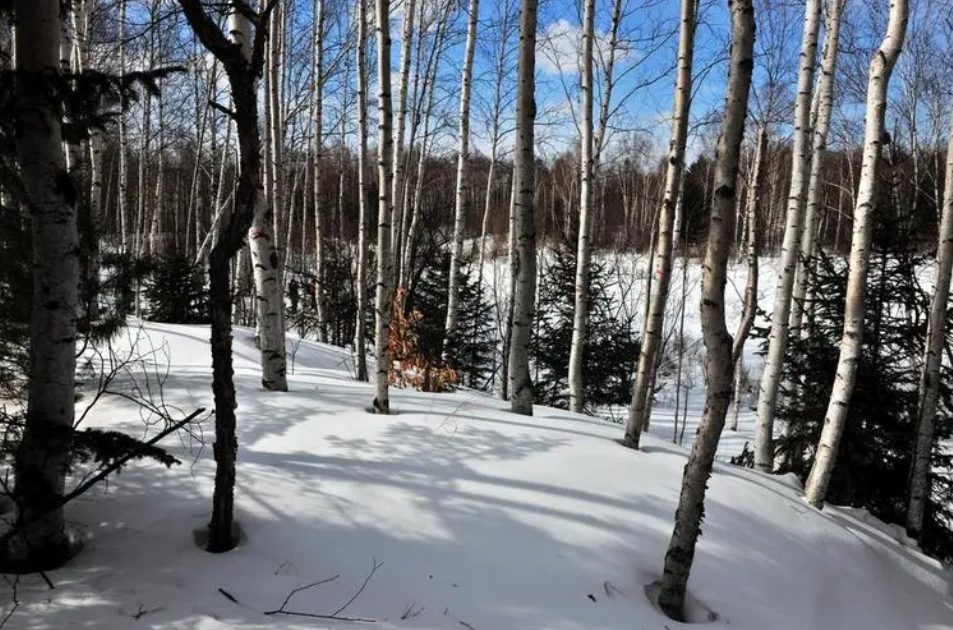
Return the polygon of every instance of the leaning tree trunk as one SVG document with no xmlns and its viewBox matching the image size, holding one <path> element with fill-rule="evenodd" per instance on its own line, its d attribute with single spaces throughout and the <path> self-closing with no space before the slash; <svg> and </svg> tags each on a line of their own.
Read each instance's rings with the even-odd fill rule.
<svg viewBox="0 0 953 630">
<path fill-rule="evenodd" d="M 3 571 L 22 572 L 53 569 L 63 564 L 73 553 L 61 503 L 64 492 L 75 410 L 75 383 L 78 292 L 79 281 L 77 217 L 74 186 L 66 170 L 58 104 L 48 91 L 49 76 L 58 74 L 60 34 L 59 2 L 52 0 L 19 0 L 15 1 L 17 84 L 15 99 L 18 117 L 15 139 L 16 153 L 32 223 L 33 289 L 31 316 L 31 361 L 26 422 L 14 461 L 15 486 L 12 496 L 19 509 L 16 534 L 9 539 L 2 555 Z"/>
<path fill-rule="evenodd" d="M 372 406 L 376 413 L 389 414 L 389 377 L 391 369 L 391 357 L 389 345 L 389 328 L 392 306 L 394 262 L 391 252 L 391 227 L 393 208 L 392 200 L 393 170 L 393 156 L 391 85 L 391 44 L 389 20 L 389 0 L 376 0 L 377 65 L 378 77 L 378 175 L 379 197 L 378 204 L 377 285 L 375 303 L 376 395 Z"/>
<path fill-rule="evenodd" d="M 716 168 L 701 300 L 701 316 L 704 342 L 706 347 L 706 406 L 684 472 L 673 532 L 665 560 L 658 603 L 661 609 L 674 620 L 684 621 L 685 595 L 703 515 L 705 494 L 732 393 L 732 338 L 727 329 L 724 304 L 728 262 L 734 225 L 736 185 L 753 64 L 753 48 L 755 32 L 754 10 L 751 0 L 735 0 L 731 5 L 732 38 L 725 114 L 718 143 Z"/>
<path fill-rule="evenodd" d="M 595 34 L 595 0 L 586 0 L 583 23 L 582 72 L 580 90 L 581 110 L 580 133 L 581 148 L 580 155 L 580 206 L 577 245 L 573 326 L 568 370 L 569 400 L 570 411 L 583 413 L 585 403 L 583 373 L 583 367 L 589 320 L 589 275 L 594 196 L 593 191 L 594 164 L 593 113 L 593 41 Z"/>
<path fill-rule="evenodd" d="M 664 196 L 659 218 L 657 252 L 659 276 L 658 283 L 650 297 L 651 303 L 646 322 L 624 440 L 624 445 L 638 450 L 642 428 L 646 424 L 650 414 L 652 390 L 661 342 L 665 310 L 672 271 L 673 235 L 675 209 L 684 161 L 688 127 L 692 85 L 692 72 L 695 26 L 695 0 L 682 0 L 678 63 L 673 110 L 672 133 L 669 156 L 666 169 Z"/>
<path fill-rule="evenodd" d="M 890 13 L 885 38 L 871 60 L 867 93 L 864 151 L 854 215 L 844 319 L 844 329 L 834 384 L 814 462 L 805 487 L 805 498 L 816 507 L 822 507 L 836 461 L 856 380 L 858 364 L 861 357 L 864 330 L 866 287 L 872 232 L 871 215 L 873 211 L 885 131 L 885 117 L 887 90 L 890 78 L 904 41 L 908 18 L 908 0 L 891 0 Z"/>
<path fill-rule="evenodd" d="M 927 331 L 925 353 L 920 383 L 919 408 L 916 439 L 910 482 L 906 524 L 908 532 L 918 540 L 921 534 L 926 502 L 929 498 L 931 487 L 929 480 L 931 457 L 933 452 L 940 383 L 940 370 L 946 338 L 947 310 L 953 264 L 953 117 L 951 117 L 951 131 L 947 150 L 946 181 L 938 240 L 938 248 L 936 262 L 936 282 Z"/>
<path fill-rule="evenodd" d="M 368 380 L 365 331 L 366 313 L 366 285 L 368 249 L 368 217 L 369 213 L 367 184 L 368 140 L 368 117 L 367 90 L 368 82 L 366 54 L 367 39 L 366 28 L 367 17 L 365 0 L 358 0 L 359 12 L 357 51 L 358 121 L 359 144 L 358 151 L 358 202 L 359 206 L 358 253 L 356 291 L 356 318 L 354 346 L 355 350 L 356 378 L 362 381 Z"/>
<path fill-rule="evenodd" d="M 514 208 L 516 241 L 514 251 L 516 280 L 509 354 L 509 369 L 511 410 L 518 414 L 533 415 L 533 386 L 529 366 L 529 351 L 535 307 L 536 279 L 536 239 L 534 214 L 535 177 L 534 126 L 536 112 L 535 93 L 535 60 L 538 0 L 521 0 L 519 60 L 516 114 L 515 197 Z"/>
<path fill-rule="evenodd" d="M 259 133 L 257 99 L 257 77 L 262 73 L 266 29 L 259 26 L 252 41 L 251 20 L 237 9 L 229 14 L 228 39 L 205 11 L 199 0 L 179 0 L 192 29 L 206 47 L 223 65 L 229 78 L 233 109 L 239 144 L 239 171 L 233 212 L 223 222 L 219 236 L 209 255 L 209 287 L 214 401 L 215 405 L 215 442 L 213 446 L 216 468 L 212 515 L 209 527 L 208 551 L 218 553 L 231 550 L 237 543 L 233 524 L 235 467 L 238 446 L 236 436 L 236 396 L 233 378 L 232 347 L 232 294 L 229 276 L 230 264 L 242 248 L 245 235 L 252 224 L 264 193 L 262 180 L 261 139 Z M 267 24 L 267 11 L 259 15 L 259 24 Z"/>
<path fill-rule="evenodd" d="M 839 33 L 843 11 L 846 0 L 832 0 L 828 6 L 825 22 L 825 42 L 815 101 L 816 105 L 810 172 L 804 218 L 804 226 L 800 246 L 802 263 L 798 268 L 793 292 L 790 329 L 803 335 L 805 331 L 801 330 L 804 314 L 810 307 L 806 304 L 809 270 L 813 268 L 817 227 L 821 215 L 824 184 L 821 173 L 826 152 L 833 100 L 833 90 L 838 51 Z"/>
<path fill-rule="evenodd" d="M 791 180 L 779 271 L 769 338 L 769 348 L 760 385 L 755 443 L 755 467 L 763 471 L 772 472 L 774 464 L 774 417 L 788 335 L 788 327 L 793 285 L 798 263 L 805 195 L 807 189 L 811 150 L 811 129 L 810 114 L 821 6 L 821 0 L 806 0 L 801 48 L 797 98 L 795 105 L 795 122 Z"/>
<path fill-rule="evenodd" d="M 470 103 L 474 52 L 476 44 L 479 0 L 470 0 L 466 48 L 461 78 L 461 88 L 459 120 L 459 140 L 454 222 L 448 283 L 448 297 L 443 349 L 445 360 L 450 341 L 456 329 L 459 304 L 459 276 L 466 216 L 465 212 L 470 191 L 469 187 L 470 117 Z"/>
</svg>

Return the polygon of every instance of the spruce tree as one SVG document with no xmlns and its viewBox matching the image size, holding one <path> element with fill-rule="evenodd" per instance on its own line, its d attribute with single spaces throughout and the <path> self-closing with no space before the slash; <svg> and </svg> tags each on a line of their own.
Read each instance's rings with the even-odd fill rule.
<svg viewBox="0 0 953 630">
<path fill-rule="evenodd" d="M 611 295 L 608 270 L 603 262 L 590 261 L 588 302 L 590 306 L 586 348 L 583 359 L 585 411 L 590 414 L 600 407 L 627 404 L 631 395 L 632 377 L 639 352 L 639 343 L 633 332 L 633 320 L 620 314 L 616 300 Z M 564 244 L 552 249 L 553 258 L 541 275 L 538 302 L 531 348 L 534 371 L 534 391 L 537 403 L 567 409 L 569 405 L 568 369 L 573 327 L 576 254 L 572 248 Z"/>
<path fill-rule="evenodd" d="M 867 288 L 868 332 L 858 367 L 856 387 L 827 496 L 831 503 L 867 509 L 875 516 L 889 523 L 903 524 L 917 420 L 919 375 L 917 367 L 922 359 L 930 296 L 920 284 L 916 273 L 927 265 L 930 256 L 914 248 L 907 218 L 881 218 L 875 231 Z M 808 335 L 789 338 L 779 417 L 789 428 L 775 446 L 781 472 L 794 472 L 803 482 L 810 472 L 838 362 L 838 346 L 842 332 L 846 286 L 846 261 L 819 252 L 808 279 L 814 298 L 806 315 Z M 924 551 L 945 560 L 953 560 L 953 509 L 948 501 L 953 485 L 948 477 L 938 473 L 930 476 L 933 489 L 924 520 L 922 544 Z M 937 424 L 938 444 L 953 435 L 953 391 L 950 386 L 953 369 L 943 366 Z M 933 471 L 948 470 L 953 457 L 936 447 L 933 457 Z M 947 342 L 947 351 L 953 350 L 953 336 Z"/>
</svg>

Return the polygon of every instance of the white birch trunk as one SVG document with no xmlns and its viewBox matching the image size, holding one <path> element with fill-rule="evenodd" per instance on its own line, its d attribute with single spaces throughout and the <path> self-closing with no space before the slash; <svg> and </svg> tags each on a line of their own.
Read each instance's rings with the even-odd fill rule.
<svg viewBox="0 0 953 630">
<path fill-rule="evenodd" d="M 33 269 L 33 304 L 31 318 L 31 362 L 26 423 L 14 462 L 15 483 L 13 497 L 19 508 L 20 531 L 10 539 L 1 554 L 4 572 L 48 570 L 61 566 L 75 550 L 70 543 L 62 506 L 57 505 L 64 493 L 74 415 L 76 328 L 79 281 L 77 215 L 73 200 L 76 195 L 66 170 L 59 112 L 45 92 L 44 74 L 57 72 L 60 46 L 60 4 L 55 0 L 17 0 L 14 6 L 16 14 L 16 72 L 35 79 L 21 81 L 15 100 L 19 115 L 15 139 L 16 153 L 32 223 Z"/>
<path fill-rule="evenodd" d="M 275 66 L 278 61 L 276 52 L 277 48 L 272 42 L 268 59 L 268 85 L 265 150 L 270 159 L 263 164 L 264 192 L 255 199 L 254 214 L 248 233 L 249 252 L 252 263 L 255 293 L 256 321 L 258 332 L 263 388 L 270 391 L 288 391 L 284 315 L 284 292 L 281 279 L 280 262 L 275 225 L 274 195 L 276 188 L 273 151 L 276 147 L 272 134 L 275 130 L 272 121 L 275 99 L 271 98 L 271 93 L 277 88 Z M 277 38 L 275 33 L 271 33 L 270 41 L 275 42 Z"/>
<path fill-rule="evenodd" d="M 751 0 L 735 0 L 731 5 L 732 36 L 725 113 L 718 142 L 713 199 L 704 271 L 701 304 L 702 329 L 706 351 L 706 406 L 684 472 L 672 537 L 666 554 L 658 605 L 669 617 L 677 621 L 684 621 L 684 604 L 687 584 L 692 566 L 704 511 L 705 494 L 732 394 L 732 338 L 727 329 L 724 304 L 728 262 L 734 225 L 736 186 L 753 64 L 753 48 L 755 33 L 754 9 Z"/>
<path fill-rule="evenodd" d="M 358 157 L 358 199 L 359 207 L 358 250 L 356 300 L 356 318 L 354 348 L 357 380 L 368 381 L 365 332 L 366 312 L 366 293 L 368 246 L 368 227 L 369 205 L 367 185 L 368 139 L 368 80 L 366 54 L 367 40 L 367 14 L 365 0 L 357 0 L 359 8 L 358 15 L 357 69 L 358 127 L 359 138 Z"/>
<path fill-rule="evenodd" d="M 515 195 L 514 207 L 516 240 L 514 251 L 516 281 L 509 358 L 511 411 L 524 415 L 533 415 L 533 385 L 529 367 L 529 351 L 535 307 L 536 281 L 536 242 L 534 206 L 535 188 L 535 162 L 534 129 L 536 111 L 535 92 L 535 65 L 538 0 L 521 0 L 516 116 Z"/>
<path fill-rule="evenodd" d="M 570 411 L 582 414 L 585 405 L 583 369 L 589 317 L 589 274 L 594 195 L 593 190 L 594 184 L 593 97 L 593 42 L 595 34 L 595 0 L 585 0 L 583 24 L 583 41 L 580 94 L 580 139 L 581 143 L 580 160 L 580 203 L 577 248 L 573 326 L 568 370 L 569 402 Z"/>
<path fill-rule="evenodd" d="M 376 0 L 377 67 L 378 77 L 378 176 L 379 194 L 378 205 L 377 284 L 375 303 L 376 395 L 372 406 L 376 413 L 389 414 L 389 376 L 391 369 L 391 355 L 389 345 L 389 328 L 392 308 L 394 260 L 391 250 L 391 228 L 393 209 L 392 189 L 393 183 L 393 146 L 392 127 L 393 115 L 391 97 L 391 45 L 388 0 Z"/>
<path fill-rule="evenodd" d="M 947 310 L 953 264 L 953 117 L 951 117 L 951 132 L 947 148 L 946 183 L 941 214 L 936 263 L 936 283 L 930 312 L 920 386 L 918 421 L 907 508 L 906 530 L 918 539 L 922 530 L 925 507 L 931 492 L 929 480 L 931 457 L 933 452 L 940 383 L 940 370 L 946 338 Z"/>
<path fill-rule="evenodd" d="M 404 16 L 401 40 L 400 69 L 396 115 L 395 148 L 393 152 L 393 168 L 392 195 L 393 209 L 391 242 L 394 249 L 395 262 L 401 267 L 395 271 L 395 275 L 404 278 L 404 273 L 402 260 L 404 231 L 401 227 L 404 225 L 406 178 L 405 159 L 403 154 L 404 146 L 405 127 L 408 105 L 408 84 L 417 0 L 408 0 L 404 7 Z M 423 40 L 422 33 L 419 39 Z"/>
<path fill-rule="evenodd" d="M 316 0 L 315 8 L 316 20 L 313 52 L 314 56 L 315 101 L 314 105 L 315 153 L 313 180 L 313 198 L 315 217 L 315 253 L 316 257 L 315 270 L 316 284 L 315 288 L 317 308 L 318 328 L 318 341 L 327 342 L 327 319 L 324 280 L 324 252 L 325 228 L 323 200 L 323 120 L 324 52 L 323 41 L 325 17 L 324 0 Z"/>
<path fill-rule="evenodd" d="M 459 274 L 465 225 L 467 201 L 470 193 L 469 185 L 470 129 L 470 108 L 473 61 L 476 42 L 479 5 L 479 0 L 469 0 L 468 24 L 464 63 L 461 75 L 461 89 L 459 118 L 459 142 L 455 201 L 454 224 L 451 247 L 451 255 L 448 282 L 448 298 L 444 340 L 444 358 L 446 359 L 447 345 L 455 331 L 457 321 L 459 292 Z"/>
<path fill-rule="evenodd" d="M 803 231 L 800 246 L 802 262 L 797 271 L 793 296 L 790 328 L 797 333 L 806 334 L 801 328 L 805 311 L 810 310 L 807 301 L 808 270 L 812 267 L 815 250 L 817 226 L 821 213 L 822 195 L 824 186 L 821 173 L 826 152 L 833 102 L 833 91 L 838 52 L 839 33 L 846 0 L 831 0 L 827 7 L 825 23 L 825 41 L 819 78 L 815 97 L 816 111 L 814 116 L 813 143 Z"/>
<path fill-rule="evenodd" d="M 676 79 L 669 158 L 667 163 L 663 202 L 660 209 L 656 255 L 659 274 L 658 283 L 651 295 L 651 304 L 646 320 L 624 441 L 626 447 L 638 449 L 642 428 L 646 425 L 650 415 L 652 391 L 661 343 L 665 311 L 672 271 L 674 218 L 685 155 L 691 98 L 695 24 L 695 0 L 682 0 L 678 58 L 678 73 Z"/>
<path fill-rule="evenodd" d="M 774 417 L 787 339 L 793 283 L 798 264 L 805 196 L 807 189 L 811 150 L 810 116 L 821 8 L 821 0 L 807 0 L 801 46 L 797 98 L 795 104 L 794 140 L 791 182 L 781 254 L 769 340 L 769 347 L 760 386 L 755 441 L 755 467 L 770 473 L 774 466 Z"/>
<path fill-rule="evenodd" d="M 836 460 L 856 379 L 856 373 L 862 349 L 864 331 L 866 284 L 872 233 L 871 214 L 874 208 L 876 186 L 879 174 L 885 127 L 886 95 L 891 74 L 902 47 L 905 36 L 908 18 L 908 0 L 891 0 L 889 18 L 885 37 L 870 63 L 866 105 L 865 136 L 861 174 L 855 208 L 845 309 L 844 329 L 834 384 L 813 466 L 805 486 L 805 498 L 816 507 L 822 507 Z"/>
</svg>

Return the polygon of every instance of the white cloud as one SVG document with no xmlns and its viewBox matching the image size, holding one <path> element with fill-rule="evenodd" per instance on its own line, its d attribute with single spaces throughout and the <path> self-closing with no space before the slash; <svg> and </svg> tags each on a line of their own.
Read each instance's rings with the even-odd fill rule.
<svg viewBox="0 0 953 630">
<path fill-rule="evenodd" d="M 580 70 L 583 40 L 582 27 L 562 18 L 546 25 L 538 35 L 536 57 L 537 68 L 546 74 L 577 74 Z M 609 33 L 597 30 L 595 34 L 595 52 L 596 59 L 608 57 L 609 47 Z M 623 42 L 616 41 L 616 62 L 620 63 L 635 56 L 636 51 L 627 47 Z"/>
</svg>

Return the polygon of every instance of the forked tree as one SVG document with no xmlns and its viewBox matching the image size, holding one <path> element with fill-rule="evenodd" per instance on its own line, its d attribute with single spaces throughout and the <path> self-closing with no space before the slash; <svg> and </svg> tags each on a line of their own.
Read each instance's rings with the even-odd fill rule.
<svg viewBox="0 0 953 630">
<path fill-rule="evenodd" d="M 251 15 L 256 13 L 245 3 L 234 4 L 228 19 L 227 37 L 198 0 L 179 0 L 186 18 L 198 38 L 223 66 L 228 77 L 233 109 L 227 111 L 236 125 L 239 147 L 239 170 L 233 214 L 223 219 L 217 240 L 209 255 L 209 294 L 211 317 L 211 338 L 215 416 L 215 442 L 213 448 L 216 470 L 212 515 L 207 550 L 215 553 L 229 551 L 237 544 L 233 523 L 235 472 L 237 449 L 235 409 L 237 405 L 233 374 L 232 345 L 232 295 L 230 279 L 230 263 L 241 249 L 264 195 L 257 95 L 257 80 L 263 69 L 268 17 L 275 1 L 256 14 L 258 26 L 252 35 Z"/>
<path fill-rule="evenodd" d="M 853 218 L 853 227 L 845 305 L 843 334 L 834 383 L 813 465 L 805 486 L 805 498 L 816 507 L 822 507 L 837 459 L 840 442 L 843 435 L 862 350 L 866 310 L 866 285 L 871 245 L 876 189 L 881 167 L 881 159 L 885 134 L 885 114 L 889 81 L 904 41 L 908 19 L 909 5 L 908 0 L 891 0 L 888 23 L 884 39 L 870 61 L 866 103 L 863 158 Z"/>
</svg>

